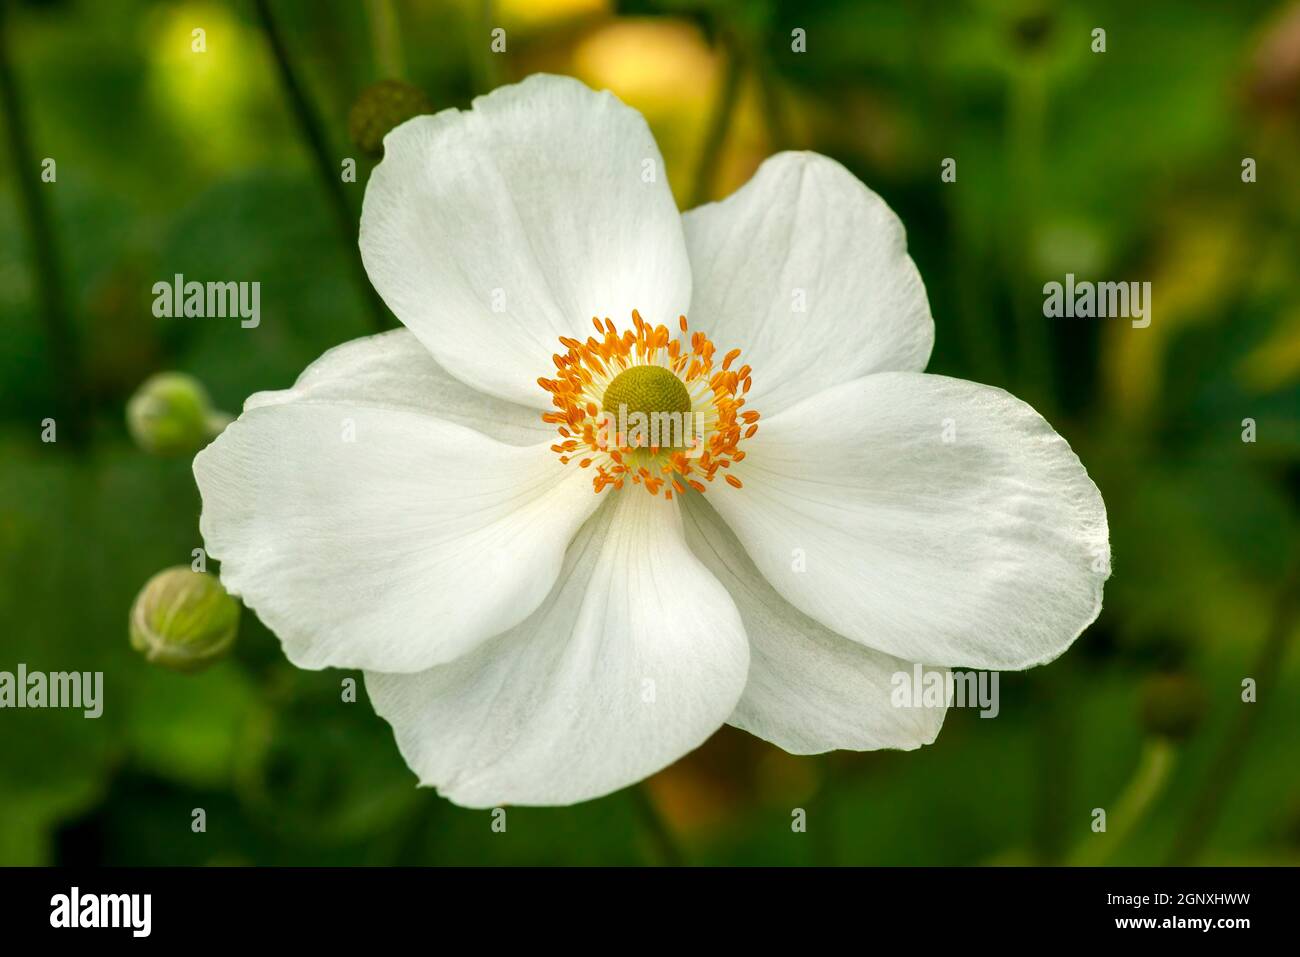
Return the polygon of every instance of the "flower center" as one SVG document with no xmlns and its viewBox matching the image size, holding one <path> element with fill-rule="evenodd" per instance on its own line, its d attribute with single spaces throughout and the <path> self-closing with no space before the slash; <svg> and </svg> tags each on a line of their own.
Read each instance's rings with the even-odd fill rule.
<svg viewBox="0 0 1300 957">
<path fill-rule="evenodd" d="M 687 484 L 701 493 L 722 472 L 746 456 L 738 445 L 757 431 L 759 413 L 743 408 L 752 383 L 749 365 L 731 369 L 741 350 L 728 351 L 719 367 L 714 364 L 715 346 L 702 332 L 689 333 L 685 315 L 679 318 L 681 336 L 673 337 L 666 326 L 651 326 L 633 309 L 633 329 L 619 333 L 611 320 L 592 318 L 597 334 L 584 342 L 564 336 L 559 339 L 566 352 L 553 355 L 556 378 L 538 378 L 539 385 L 551 394 L 555 411 L 544 413 L 543 420 L 555 424 L 561 440 L 551 447 L 565 464 L 576 458 L 580 468 L 594 468 L 593 487 L 597 493 L 609 487 L 620 490 L 628 481 L 669 499 L 684 492 Z M 743 487 L 736 475 L 724 474 L 725 481 L 735 488 Z"/>
<path fill-rule="evenodd" d="M 670 369 L 656 365 L 639 365 L 625 370 L 614 377 L 605 390 L 601 406 L 608 413 L 618 414 L 621 408 L 633 412 L 639 412 L 648 416 L 656 414 L 689 413 L 692 407 L 690 395 L 684 383 Z"/>
<path fill-rule="evenodd" d="M 610 416 L 619 434 L 629 434 L 636 426 L 648 436 L 648 444 L 668 448 L 686 448 L 691 423 L 692 405 L 691 396 L 682 380 L 668 368 L 656 365 L 636 365 L 617 374 L 606 387 L 602 401 L 602 410 Z"/>
</svg>

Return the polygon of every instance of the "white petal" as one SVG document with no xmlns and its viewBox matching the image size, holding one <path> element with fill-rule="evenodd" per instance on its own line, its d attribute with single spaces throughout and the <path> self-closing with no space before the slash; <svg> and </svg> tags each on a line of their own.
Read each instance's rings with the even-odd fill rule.
<svg viewBox="0 0 1300 957">
<path fill-rule="evenodd" d="M 630 487 L 614 496 L 584 527 L 571 546 L 560 581 L 544 604 L 525 622 L 458 661 L 415 675 L 366 674 L 367 689 L 377 712 L 393 725 L 399 749 L 420 780 L 464 807 L 490 807 L 503 804 L 562 805 L 598 797 L 646 777 L 698 746 L 724 723 L 744 688 L 749 651 L 740 617 L 726 591 L 686 548 L 676 505 Z"/>
<path fill-rule="evenodd" d="M 587 474 L 561 464 L 546 444 L 526 447 L 503 444 L 463 426 L 393 406 L 376 408 L 334 400 L 315 399 L 256 406 L 244 414 L 193 461 L 203 504 L 200 526 L 209 555 L 222 561 L 221 580 L 278 635 L 290 660 L 304 669 L 340 666 L 415 672 L 452 659 L 522 620 L 544 599 L 559 572 L 567 543 L 598 503 Z"/>
<path fill-rule="evenodd" d="M 608 317 L 626 329 L 634 307 L 651 323 L 671 324 L 689 305 L 691 280 L 680 220 L 656 144 L 643 118 L 607 92 L 598 94 L 571 78 L 538 75 L 475 100 L 471 111 L 449 110 L 409 121 L 386 135 L 384 157 L 367 185 L 361 223 L 361 251 L 370 279 L 397 317 L 419 337 L 443 367 L 462 381 L 511 401 L 546 408 L 550 398 L 535 382 L 554 370 L 549 357 L 559 350 L 558 336 L 591 336 L 591 317 Z"/>
<path fill-rule="evenodd" d="M 244 411 L 287 402 L 343 401 L 378 408 L 392 408 L 419 412 L 468 427 L 510 445 L 533 445 L 556 441 L 555 426 L 543 422 L 536 408 L 511 403 L 474 390 L 448 374 L 409 330 L 399 329 L 344 343 L 324 353 L 301 374 L 291 389 L 256 393 L 245 400 Z"/>
<path fill-rule="evenodd" d="M 692 324 L 708 333 L 722 352 L 737 347 L 754 372 L 749 405 L 768 416 L 832 385 L 881 370 L 922 371 L 929 359 L 935 331 L 922 279 L 907 252 L 904 227 L 884 201 L 835 161 L 813 153 L 781 153 L 766 160 L 751 180 L 726 200 L 690 211 L 683 217 L 693 277 Z"/>
<path fill-rule="evenodd" d="M 887 653 L 928 664 L 1016 670 L 1049 661 L 1063 652 L 1098 614 L 1109 567 L 1108 527 L 1101 495 L 1068 445 L 1031 407 L 998 389 L 950 378 L 913 373 L 881 373 L 835 387 L 763 423 L 757 435 L 746 442 L 747 459 L 736 469 L 746 486 L 713 497 L 713 503 L 772 585 L 793 604 L 834 631 Z M 806 571 L 792 569 L 792 555 L 806 557 Z"/>
<path fill-rule="evenodd" d="M 727 587 L 740 612 L 750 642 L 751 656 L 747 686 L 729 723 L 769 741 L 794 754 L 813 754 L 835 749 L 870 750 L 885 748 L 912 749 L 934 741 L 942 725 L 947 706 L 926 707 L 919 702 L 896 706 L 892 692 L 901 676 L 910 683 L 914 664 L 861 645 L 832 632 L 793 607 L 772 589 L 703 495 L 693 494 L 681 498 L 687 542 L 706 567 Z M 925 669 L 943 674 L 945 669 Z"/>
</svg>

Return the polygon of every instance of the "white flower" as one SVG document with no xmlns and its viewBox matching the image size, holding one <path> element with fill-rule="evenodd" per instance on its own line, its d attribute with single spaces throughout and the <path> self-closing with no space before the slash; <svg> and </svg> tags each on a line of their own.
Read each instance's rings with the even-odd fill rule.
<svg viewBox="0 0 1300 957">
<path fill-rule="evenodd" d="M 778 154 L 729 200 L 678 214 L 655 142 L 640 114 L 572 79 L 538 75 L 475 101 L 473 109 L 415 118 L 390 133 L 365 195 L 360 246 L 371 280 L 406 328 L 329 350 L 289 390 L 252 395 L 239 419 L 193 463 L 203 500 L 202 532 L 227 588 L 256 610 L 300 668 L 363 668 L 371 698 L 418 778 L 461 805 L 566 804 L 604 795 L 665 767 L 729 722 L 795 753 L 917 747 L 936 738 L 944 709 L 891 706 L 891 677 L 918 662 L 937 668 L 1021 669 L 1055 659 L 1098 614 L 1109 557 L 1104 502 L 1072 450 L 1033 409 L 999 389 L 922 373 L 933 345 L 933 319 L 898 218 L 838 163 L 812 153 Z M 688 402 L 708 427 L 704 457 L 670 449 L 592 447 L 593 414 L 626 365 L 621 394 L 655 412 Z"/>
</svg>

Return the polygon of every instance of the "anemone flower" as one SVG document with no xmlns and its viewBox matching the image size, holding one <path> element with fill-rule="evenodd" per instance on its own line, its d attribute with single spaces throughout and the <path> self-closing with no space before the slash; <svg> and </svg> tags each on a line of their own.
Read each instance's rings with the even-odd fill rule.
<svg viewBox="0 0 1300 957">
<path fill-rule="evenodd" d="M 635 110 L 568 77 L 535 76 L 476 100 L 471 109 L 414 118 L 389 133 L 365 194 L 359 245 L 371 281 L 405 328 L 337 346 L 308 367 L 291 389 L 250 396 L 240 418 L 195 459 L 204 538 L 226 584 L 275 632 L 295 666 L 363 669 L 369 696 L 419 780 L 460 805 L 569 804 L 609 793 L 664 768 L 729 723 L 795 753 L 917 747 L 935 740 L 946 709 L 894 697 L 895 677 L 924 668 L 1024 669 L 1058 657 L 1098 614 L 1109 561 L 1107 518 L 1100 494 L 1071 448 L 1035 410 L 1000 389 L 925 373 L 935 325 L 900 222 L 884 201 L 833 160 L 805 151 L 774 155 L 729 199 L 679 214 L 649 127 Z M 690 421 L 657 434 L 636 426 L 655 417 Z"/>
</svg>

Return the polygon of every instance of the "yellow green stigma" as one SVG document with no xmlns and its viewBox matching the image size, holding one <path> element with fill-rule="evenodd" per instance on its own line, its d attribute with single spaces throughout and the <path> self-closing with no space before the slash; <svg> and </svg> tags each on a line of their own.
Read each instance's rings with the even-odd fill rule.
<svg viewBox="0 0 1300 957">
<path fill-rule="evenodd" d="M 591 318 L 596 334 L 583 341 L 566 335 L 558 338 L 565 352 L 553 354 L 556 378 L 539 377 L 538 384 L 551 395 L 553 409 L 542 414 L 542 420 L 556 426 L 559 440 L 550 447 L 563 463 L 593 470 L 593 491 L 621 490 L 625 484 L 638 485 L 650 493 L 670 500 L 690 488 L 702 494 L 717 477 L 733 488 L 744 487 L 740 478 L 726 470 L 746 457 L 739 445 L 758 431 L 759 412 L 744 407 L 752 382 L 750 365 L 731 368 L 742 350 L 732 349 L 715 365 L 715 346 L 705 333 L 690 330 L 685 315 L 677 317 L 681 335 L 675 337 L 665 325 L 652 326 L 632 309 L 633 329 L 620 332 L 611 319 Z"/>
<path fill-rule="evenodd" d="M 688 414 L 692 408 L 691 397 L 685 385 L 680 378 L 667 368 L 656 365 L 642 365 L 629 368 L 615 376 L 605 389 L 602 401 L 603 410 L 615 416 L 620 415 L 620 406 L 625 407 L 624 414 L 629 416 L 638 412 L 649 418 L 656 413 L 673 413 Z"/>
</svg>

